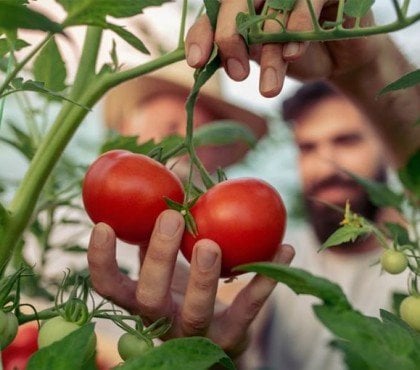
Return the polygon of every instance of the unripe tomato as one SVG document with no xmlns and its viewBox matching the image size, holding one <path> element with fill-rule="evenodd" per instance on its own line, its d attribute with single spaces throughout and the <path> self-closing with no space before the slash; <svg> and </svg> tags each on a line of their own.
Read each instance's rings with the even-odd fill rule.
<svg viewBox="0 0 420 370">
<path fill-rule="evenodd" d="M 414 296 L 409 296 L 403 299 L 399 308 L 401 318 L 411 327 L 416 330 L 420 332 L 420 296 L 416 296 L 412 295 Z"/>
<path fill-rule="evenodd" d="M 4 312 L 0 310 L 0 350 L 2 350 L 8 346 L 13 340 L 16 336 L 18 329 L 19 324 L 16 315 L 12 312 Z"/>
<path fill-rule="evenodd" d="M 286 209 L 278 192 L 269 184 L 262 180 L 250 178 L 242 178 L 228 180 L 217 184 L 200 197 L 190 210 L 196 224 L 198 235 L 194 236 L 186 230 L 183 236 L 181 250 L 187 260 L 191 261 L 193 246 L 199 240 L 205 238 L 213 240 L 220 246 L 222 253 L 222 266 L 221 277 L 228 277 L 239 274 L 240 272 L 233 273 L 231 269 L 239 265 L 253 262 L 268 261 L 273 257 L 283 239 L 286 223 Z"/>
<path fill-rule="evenodd" d="M 69 322 L 60 316 L 56 316 L 56 317 L 49 319 L 42 324 L 39 330 L 38 340 L 38 344 L 39 348 L 43 348 L 48 346 L 55 342 L 60 340 L 81 327 L 73 322 Z M 88 345 L 88 359 L 95 352 L 96 346 L 96 336 L 94 335 Z"/>
<path fill-rule="evenodd" d="M 381 257 L 381 264 L 383 269 L 387 272 L 391 274 L 398 274 L 402 272 L 407 268 L 408 264 L 408 260 L 406 255 L 402 252 L 391 249 L 386 249 L 383 253 Z"/>
<path fill-rule="evenodd" d="M 129 333 L 125 333 L 118 339 L 118 351 L 121 357 L 124 361 L 133 358 L 140 356 L 149 350 L 150 348 L 146 341 L 133 335 Z"/>
<path fill-rule="evenodd" d="M 104 222 L 113 228 L 118 238 L 132 244 L 148 243 L 156 219 L 161 212 L 168 208 L 164 198 L 166 197 L 182 204 L 184 195 L 182 184 L 175 174 L 160 163 L 144 155 L 136 154 L 123 150 L 112 150 L 101 155 L 89 168 L 85 176 L 83 184 L 83 200 L 86 211 L 94 223 Z"/>
</svg>

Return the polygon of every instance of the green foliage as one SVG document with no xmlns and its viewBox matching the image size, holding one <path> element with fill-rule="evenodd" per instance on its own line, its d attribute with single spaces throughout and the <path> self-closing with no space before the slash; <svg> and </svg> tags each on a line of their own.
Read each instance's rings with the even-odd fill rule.
<svg viewBox="0 0 420 370">
<path fill-rule="evenodd" d="M 33 70 L 34 76 L 37 81 L 42 81 L 47 89 L 57 92 L 64 90 L 66 87 L 66 79 L 67 75 L 65 63 L 61 55 L 54 38 L 51 38 L 35 59 Z"/>
<path fill-rule="evenodd" d="M 208 339 L 197 337 L 189 337 L 170 340 L 157 347 L 148 351 L 141 357 L 127 361 L 116 369 L 125 370 L 206 370 L 217 364 L 221 365 L 227 369 L 235 369 L 233 362 L 222 350 Z"/>
<path fill-rule="evenodd" d="M 362 17 L 369 11 L 373 4 L 374 4 L 375 0 L 347 0 L 345 3 L 344 7 L 344 11 L 348 16 L 355 17 Z"/>
<path fill-rule="evenodd" d="M 213 29 L 217 28 L 216 27 L 217 22 L 217 18 L 220 6 L 220 2 L 219 1 L 209 0 L 204 0 L 204 4 L 206 9 L 207 16 L 208 16 Z"/>
<path fill-rule="evenodd" d="M 282 11 L 289 11 L 293 10 L 294 6 L 295 6 L 296 0 L 270 0 L 269 2 L 268 0 L 268 5 L 270 8 Z"/>
<path fill-rule="evenodd" d="M 398 90 L 410 88 L 420 83 L 420 69 L 415 70 L 404 75 L 397 80 L 389 84 L 382 89 L 378 94 L 378 95 L 382 95 L 392 91 L 396 91 Z"/>
<path fill-rule="evenodd" d="M 61 25 L 54 22 L 44 15 L 31 9 L 24 5 L 27 2 L 19 1 L 4 0 L 0 2 L 0 24 L 2 29 L 13 30 L 18 28 L 39 30 L 53 32 L 60 32 L 62 29 Z"/>
<path fill-rule="evenodd" d="M 91 342 L 94 335 L 94 324 L 87 324 L 68 335 L 61 340 L 53 343 L 49 346 L 41 349 L 32 356 L 27 366 L 27 370 L 48 370 L 52 369 L 61 370 L 92 370 L 96 369 L 94 358 L 92 358 L 86 362 L 86 357 L 89 356 L 89 343 Z"/>
<path fill-rule="evenodd" d="M 3 57 L 13 49 L 14 51 L 18 51 L 28 46 L 30 45 L 24 40 L 18 39 L 13 42 L 10 41 L 12 40 L 8 40 L 5 38 L 0 38 L 0 57 Z"/>
<path fill-rule="evenodd" d="M 337 246 L 344 243 L 353 242 L 359 237 L 368 234 L 372 232 L 372 228 L 368 225 L 359 226 L 355 225 L 348 225 L 348 224 L 340 227 L 334 232 L 328 238 L 323 244 L 321 250 L 331 247 Z M 351 248 L 351 246 L 348 247 Z"/>
<path fill-rule="evenodd" d="M 399 170 L 399 177 L 405 188 L 412 192 L 413 195 L 418 199 L 420 199 L 420 170 L 419 172 L 420 164 L 420 150 L 418 150 L 408 161 L 406 165 Z"/>
</svg>

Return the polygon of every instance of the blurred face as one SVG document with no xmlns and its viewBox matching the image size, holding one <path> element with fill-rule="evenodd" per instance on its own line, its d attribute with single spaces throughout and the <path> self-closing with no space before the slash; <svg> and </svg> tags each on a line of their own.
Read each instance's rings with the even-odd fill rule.
<svg viewBox="0 0 420 370">
<path fill-rule="evenodd" d="M 299 162 L 304 196 L 310 218 L 320 242 L 324 242 L 329 235 L 336 229 L 342 218 L 342 214 L 320 202 L 324 202 L 343 207 L 348 199 L 354 211 L 368 218 L 374 217 L 376 210 L 375 206 L 369 201 L 367 195 L 363 189 L 339 169 L 344 169 L 362 177 L 377 181 L 384 181 L 385 175 L 381 148 L 375 135 L 368 129 L 367 120 L 351 102 L 341 97 L 331 97 L 320 102 L 303 114 L 296 122 L 294 126 L 294 132 L 299 152 Z"/>
</svg>

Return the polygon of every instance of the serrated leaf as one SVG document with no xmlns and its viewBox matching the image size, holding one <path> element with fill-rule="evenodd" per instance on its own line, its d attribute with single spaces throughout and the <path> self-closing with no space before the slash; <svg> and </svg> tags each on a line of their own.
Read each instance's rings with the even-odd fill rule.
<svg viewBox="0 0 420 370">
<path fill-rule="evenodd" d="M 241 142 L 245 142 L 248 146 L 252 147 L 256 144 L 257 140 L 252 131 L 247 127 L 237 122 L 228 120 L 220 120 L 201 126 L 194 131 L 194 146 L 211 145 L 225 145 L 240 141 Z"/>
<path fill-rule="evenodd" d="M 125 28 L 124 27 L 109 23 L 106 23 L 106 27 L 103 27 L 111 30 L 136 49 L 145 54 L 149 55 L 150 53 L 149 51 L 141 40 Z"/>
<path fill-rule="evenodd" d="M 270 8 L 282 11 L 291 11 L 293 10 L 295 6 L 296 0 L 269 0 L 268 3 L 268 5 Z"/>
<path fill-rule="evenodd" d="M 7 53 L 11 51 L 9 41 L 5 38 L 1 38 L 0 41 L 0 57 L 4 57 Z M 30 44 L 25 41 L 25 40 L 18 39 L 11 43 L 14 51 L 18 51 L 30 45 Z"/>
<path fill-rule="evenodd" d="M 94 334 L 94 324 L 87 324 L 66 336 L 61 340 L 53 343 L 49 346 L 38 350 L 30 359 L 26 369 L 29 370 L 49 370 L 53 369 L 62 370 L 91 370 L 96 369 L 95 364 L 90 362 L 86 363 L 86 357 L 88 356 L 89 344 Z"/>
<path fill-rule="evenodd" d="M 159 6 L 172 0 L 121 0 L 117 1 L 111 0 L 80 0 L 76 1 L 72 0 L 57 0 L 57 2 L 61 4 L 68 14 L 64 23 L 65 25 L 90 24 L 91 22 L 104 21 L 107 16 L 118 18 L 125 18 L 134 16 L 142 13 L 145 8 L 152 6 Z"/>
<path fill-rule="evenodd" d="M 389 84 L 378 93 L 379 96 L 389 92 L 398 90 L 402 89 L 406 89 L 414 86 L 418 84 L 420 84 L 420 69 L 416 70 L 408 73 L 403 76 L 397 80 Z"/>
<path fill-rule="evenodd" d="M 362 17 L 370 10 L 373 5 L 375 1 L 376 0 L 348 0 L 345 2 L 344 9 L 344 13 L 351 17 Z"/>
<path fill-rule="evenodd" d="M 212 365 L 219 364 L 228 369 L 236 369 L 231 359 L 224 353 L 222 349 L 206 338 L 196 337 L 183 338 L 173 339 L 165 342 L 161 345 L 147 352 L 142 356 L 132 360 L 128 360 L 118 368 L 122 370 L 206 370 L 212 367 Z"/>
<path fill-rule="evenodd" d="M 46 88 L 52 91 L 58 92 L 63 90 L 67 87 L 65 83 L 67 75 L 65 63 L 61 55 L 54 38 L 52 38 L 39 53 L 34 62 L 33 71 L 35 79 L 43 82 Z"/>
<path fill-rule="evenodd" d="M 254 263 L 237 267 L 235 270 L 254 272 L 267 276 L 286 285 L 298 294 L 305 294 L 317 297 L 324 301 L 325 304 L 334 306 L 338 309 L 350 309 L 351 306 L 341 288 L 336 284 L 324 278 L 316 276 L 302 269 L 271 263 Z"/>
<path fill-rule="evenodd" d="M 350 225 L 344 225 L 339 228 L 332 234 L 328 238 L 323 244 L 321 250 L 331 247 L 337 246 L 344 243 L 350 242 L 354 242 L 358 237 L 366 234 L 372 232 L 371 228 L 367 226 L 361 227 Z"/>
<path fill-rule="evenodd" d="M 220 3 L 219 1 L 209 0 L 204 0 L 204 3 L 206 10 L 207 15 L 210 21 L 211 25 L 213 29 L 216 29 L 217 22 L 217 18 L 219 11 L 220 7 Z"/>
<path fill-rule="evenodd" d="M 62 31 L 62 27 L 59 23 L 54 22 L 44 15 L 23 5 L 26 4 L 22 2 L 0 1 L 0 22 L 1 28 L 12 30 L 20 28 L 25 29 L 29 29 L 47 31 L 57 33 Z"/>
<path fill-rule="evenodd" d="M 420 150 L 417 150 L 415 154 L 408 160 L 407 164 L 398 171 L 399 178 L 406 189 L 410 190 L 417 198 L 420 198 Z"/>
</svg>

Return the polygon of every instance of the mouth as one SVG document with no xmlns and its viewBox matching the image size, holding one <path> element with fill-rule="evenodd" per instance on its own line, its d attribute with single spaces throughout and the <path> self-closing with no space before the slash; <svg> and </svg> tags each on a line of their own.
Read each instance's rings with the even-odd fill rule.
<svg viewBox="0 0 420 370">
<path fill-rule="evenodd" d="M 346 200 L 353 198 L 357 191 L 354 186 L 344 185 L 329 185 L 331 186 L 326 186 L 319 189 L 312 194 L 312 197 L 321 200 L 325 202 L 336 204 L 340 204 L 345 203 Z"/>
</svg>

